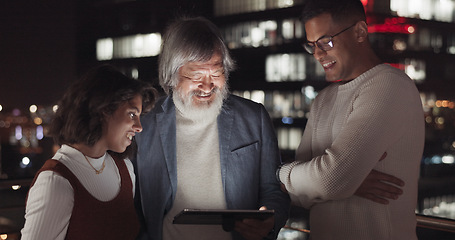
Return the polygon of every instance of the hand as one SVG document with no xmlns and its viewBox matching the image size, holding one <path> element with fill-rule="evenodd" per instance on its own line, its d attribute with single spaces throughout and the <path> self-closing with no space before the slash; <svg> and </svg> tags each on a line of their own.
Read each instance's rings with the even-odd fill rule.
<svg viewBox="0 0 455 240">
<path fill-rule="evenodd" d="M 386 204 L 390 203 L 388 199 L 396 200 L 403 192 L 400 187 L 403 187 L 405 183 L 400 179 L 394 176 L 387 174 L 374 170 L 372 170 L 354 194 L 360 197 L 362 197 L 381 204 Z M 380 159 L 380 161 L 384 159 L 387 155 L 385 152 Z"/>
<path fill-rule="evenodd" d="M 274 226 L 274 217 L 271 217 L 264 220 L 252 219 L 244 219 L 241 221 L 236 221 L 234 230 L 238 232 L 242 235 L 242 237 L 248 240 L 261 240 L 267 236 L 272 230 Z M 268 209 L 264 206 L 259 209 L 260 210 L 266 210 Z"/>
</svg>

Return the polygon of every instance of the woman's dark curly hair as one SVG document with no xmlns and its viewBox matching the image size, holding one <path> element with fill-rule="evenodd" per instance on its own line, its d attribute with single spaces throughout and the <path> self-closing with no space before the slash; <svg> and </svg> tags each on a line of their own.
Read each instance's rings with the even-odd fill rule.
<svg viewBox="0 0 455 240">
<path fill-rule="evenodd" d="M 153 107 L 157 94 L 156 90 L 149 83 L 129 78 L 110 65 L 103 65 L 93 69 L 88 72 L 78 81 L 71 85 L 59 102 L 58 107 L 50 128 L 50 133 L 53 137 L 56 145 L 81 143 L 92 147 L 101 137 L 103 133 L 103 125 L 106 124 L 106 117 L 112 115 L 122 104 L 131 100 L 138 95 L 142 96 L 142 113 L 150 111 Z M 123 158 L 132 156 L 135 152 L 137 147 L 133 139 L 133 143 L 128 147 L 124 153 L 115 153 Z"/>
</svg>

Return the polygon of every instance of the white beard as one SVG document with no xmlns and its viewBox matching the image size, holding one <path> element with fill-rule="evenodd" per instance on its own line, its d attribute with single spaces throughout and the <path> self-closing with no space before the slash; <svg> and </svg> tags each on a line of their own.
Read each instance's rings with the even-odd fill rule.
<svg viewBox="0 0 455 240">
<path fill-rule="evenodd" d="M 194 91 L 188 94 L 189 95 L 185 95 L 178 89 L 173 90 L 173 100 L 175 105 L 177 109 L 181 113 L 183 117 L 191 120 L 195 122 L 209 122 L 215 120 L 221 111 L 224 100 L 228 97 L 228 89 L 226 84 L 222 89 L 214 89 L 215 98 L 210 102 L 204 103 L 197 105 L 193 102 L 193 96 L 198 94 L 198 91 Z"/>
</svg>

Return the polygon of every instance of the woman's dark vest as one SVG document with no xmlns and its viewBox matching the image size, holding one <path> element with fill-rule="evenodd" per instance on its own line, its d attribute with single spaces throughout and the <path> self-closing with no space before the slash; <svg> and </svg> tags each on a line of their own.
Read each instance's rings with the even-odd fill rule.
<svg viewBox="0 0 455 240">
<path fill-rule="evenodd" d="M 47 160 L 43 166 L 38 172 L 32 184 L 33 185 L 40 172 L 50 170 L 58 173 L 69 181 L 73 188 L 74 192 L 74 205 L 69 223 L 66 239 L 71 240 L 81 240 L 120 239 L 135 239 L 139 231 L 139 224 L 134 206 L 132 191 L 132 182 L 124 160 L 113 158 L 116 164 L 121 178 L 121 186 L 118 194 L 114 199 L 104 202 L 93 197 L 80 182 L 74 174 L 62 163 L 56 160 L 52 159 Z"/>
</svg>

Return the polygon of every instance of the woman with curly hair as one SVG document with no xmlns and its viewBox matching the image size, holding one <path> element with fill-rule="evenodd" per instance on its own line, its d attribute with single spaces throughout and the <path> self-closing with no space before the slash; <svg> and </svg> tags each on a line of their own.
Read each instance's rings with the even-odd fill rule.
<svg viewBox="0 0 455 240">
<path fill-rule="evenodd" d="M 134 206 L 135 176 L 130 158 L 135 154 L 135 134 L 142 131 L 139 114 L 149 111 L 153 106 L 156 94 L 155 89 L 146 82 L 130 79 L 111 66 L 101 66 L 90 71 L 79 81 L 75 82 L 67 91 L 60 101 L 50 129 L 55 142 L 62 146 L 56 153 L 37 173 L 28 194 L 25 215 L 26 222 L 21 232 L 24 239 L 134 239 L 138 233 L 139 225 Z"/>
</svg>

